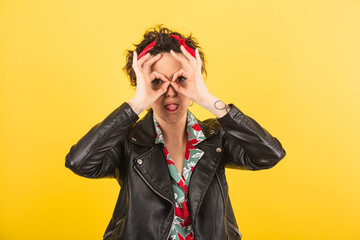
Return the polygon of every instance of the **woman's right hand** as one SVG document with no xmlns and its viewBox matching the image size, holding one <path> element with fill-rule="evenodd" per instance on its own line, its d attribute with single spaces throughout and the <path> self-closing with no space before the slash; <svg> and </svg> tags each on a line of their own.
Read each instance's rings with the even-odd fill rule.
<svg viewBox="0 0 360 240">
<path fill-rule="evenodd" d="M 136 75 L 136 82 L 137 82 L 135 95 L 133 99 L 128 102 L 135 112 L 139 113 L 150 106 L 151 106 L 154 101 L 167 91 L 170 81 L 162 74 L 155 71 L 150 73 L 152 65 L 161 58 L 162 54 L 158 54 L 150 59 L 150 53 L 148 53 L 139 60 L 137 60 L 137 53 L 135 50 L 133 53 L 133 60 L 132 67 Z M 152 83 L 153 79 L 158 79 L 162 80 L 163 84 Z"/>
</svg>

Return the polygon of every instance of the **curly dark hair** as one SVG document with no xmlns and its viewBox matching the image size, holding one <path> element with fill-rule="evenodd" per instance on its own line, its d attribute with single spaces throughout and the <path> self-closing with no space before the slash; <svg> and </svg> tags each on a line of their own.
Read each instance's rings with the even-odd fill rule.
<svg viewBox="0 0 360 240">
<path fill-rule="evenodd" d="M 168 35 L 176 35 L 182 38 L 185 38 L 185 43 L 191 48 L 195 50 L 197 47 L 199 50 L 199 54 L 202 61 L 202 66 L 201 71 L 207 76 L 205 65 L 205 55 L 201 49 L 198 43 L 196 38 L 192 37 L 192 33 L 187 37 L 175 31 L 173 31 L 168 28 L 161 26 L 164 24 L 156 24 L 155 27 L 147 29 L 143 36 L 143 40 L 138 44 L 132 44 L 136 47 L 136 51 L 138 56 L 145 47 L 152 42 L 155 41 L 154 47 L 148 52 L 153 56 L 159 53 L 164 52 L 170 52 L 171 48 L 175 52 L 182 53 L 180 46 L 177 40 Z M 133 50 L 125 50 L 126 58 L 126 63 L 122 70 L 130 77 L 130 85 L 136 88 L 136 75 L 132 67 L 133 55 Z"/>
</svg>

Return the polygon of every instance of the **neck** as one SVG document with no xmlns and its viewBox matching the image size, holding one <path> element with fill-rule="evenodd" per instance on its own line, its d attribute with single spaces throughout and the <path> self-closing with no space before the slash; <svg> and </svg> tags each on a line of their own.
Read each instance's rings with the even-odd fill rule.
<svg viewBox="0 0 360 240">
<path fill-rule="evenodd" d="M 185 114 L 179 121 L 173 122 L 167 122 L 163 120 L 160 118 L 155 118 L 158 122 L 163 136 L 164 142 L 168 142 L 169 139 L 171 139 L 171 142 L 176 142 L 181 143 L 185 141 L 186 143 L 186 130 L 187 114 Z"/>
</svg>

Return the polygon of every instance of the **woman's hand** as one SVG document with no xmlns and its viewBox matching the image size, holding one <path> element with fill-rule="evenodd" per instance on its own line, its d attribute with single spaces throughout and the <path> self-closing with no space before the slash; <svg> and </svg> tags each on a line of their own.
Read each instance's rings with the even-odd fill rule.
<svg viewBox="0 0 360 240">
<path fill-rule="evenodd" d="M 180 53 L 175 53 L 172 49 L 170 52 L 172 56 L 173 56 L 182 63 L 183 68 L 179 71 L 175 73 L 171 82 L 170 83 L 175 89 L 177 91 L 184 95 L 194 102 L 200 105 L 211 95 L 206 86 L 201 72 L 202 63 L 199 52 L 197 47 L 195 51 L 196 59 L 181 45 L 180 47 L 184 55 L 183 57 Z M 177 82 L 177 79 L 182 76 L 187 78 Z"/>
<path fill-rule="evenodd" d="M 160 59 L 162 55 L 160 54 L 150 58 L 150 53 L 148 53 L 139 60 L 137 60 L 137 53 L 135 50 L 133 53 L 133 61 L 132 66 L 135 72 L 137 84 L 134 98 L 128 102 L 137 103 L 132 106 L 137 105 L 138 111 L 136 112 L 140 112 L 148 107 L 159 97 L 166 92 L 170 82 L 165 76 L 158 72 L 154 71 L 150 74 L 152 64 L 153 64 Z M 165 83 L 157 83 L 158 79 L 162 80 Z M 141 106 L 140 108 L 139 103 Z"/>
</svg>

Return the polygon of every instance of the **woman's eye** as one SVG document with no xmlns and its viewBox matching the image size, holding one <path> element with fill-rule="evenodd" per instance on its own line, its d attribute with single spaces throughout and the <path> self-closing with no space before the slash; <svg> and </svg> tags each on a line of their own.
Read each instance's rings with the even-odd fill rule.
<svg viewBox="0 0 360 240">
<path fill-rule="evenodd" d="M 150 83 L 158 84 L 162 82 L 164 82 L 160 79 L 155 79 Z"/>
<path fill-rule="evenodd" d="M 183 76 L 179 76 L 177 79 L 177 81 L 179 81 L 181 82 L 187 79 Z"/>
</svg>

